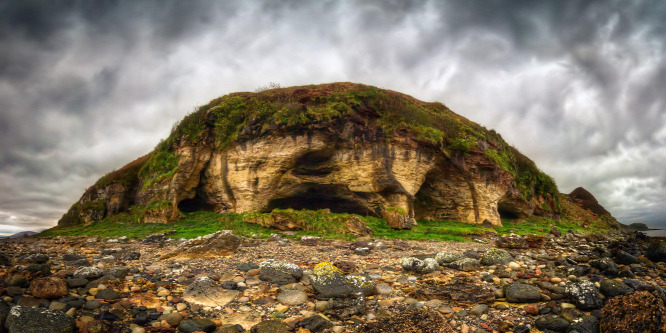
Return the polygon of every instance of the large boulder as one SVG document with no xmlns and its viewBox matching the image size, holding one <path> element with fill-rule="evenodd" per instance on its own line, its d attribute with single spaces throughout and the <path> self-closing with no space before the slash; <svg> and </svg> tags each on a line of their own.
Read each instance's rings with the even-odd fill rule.
<svg viewBox="0 0 666 333">
<path fill-rule="evenodd" d="M 501 249 L 491 248 L 484 253 L 481 258 L 480 263 L 487 266 L 492 265 L 505 264 L 514 259 L 513 258 L 510 253 L 505 250 Z"/>
<path fill-rule="evenodd" d="M 439 266 L 436 260 L 432 258 L 427 258 L 423 260 L 413 257 L 407 257 L 401 259 L 401 266 L 403 270 L 423 274 L 425 274 L 433 272 L 439 269 Z"/>
<path fill-rule="evenodd" d="M 50 310 L 42 308 L 37 308 L 21 306 L 16 306 L 11 308 L 6 320 L 5 325 L 9 333 L 61 333 L 74 332 L 75 326 L 75 322 L 74 318 L 67 315 L 63 312 Z"/>
<path fill-rule="evenodd" d="M 443 251 L 436 254 L 435 259 L 439 265 L 443 265 L 451 263 L 458 260 L 464 259 L 465 257 L 462 253 L 449 251 Z"/>
<path fill-rule="evenodd" d="M 223 230 L 205 236 L 201 236 L 187 241 L 174 250 L 162 256 L 160 259 L 168 259 L 176 257 L 185 258 L 190 258 L 213 257 L 228 255 L 235 252 L 239 248 L 243 241 L 241 237 L 234 235 L 231 230 Z"/>
<path fill-rule="evenodd" d="M 341 297 L 351 295 L 370 295 L 376 293 L 376 283 L 362 276 L 354 275 L 346 275 L 339 269 L 329 262 L 323 262 L 315 266 L 309 278 L 312 286 L 316 293 L 321 297 Z"/>
<path fill-rule="evenodd" d="M 268 260 L 260 263 L 259 272 L 259 278 L 264 281 L 275 283 L 279 285 L 283 285 L 300 281 L 303 275 L 302 269 L 297 265 L 289 263 L 280 262 L 272 260 Z"/>
<path fill-rule="evenodd" d="M 662 262 L 666 261 L 666 242 L 663 240 L 653 240 L 646 251 L 645 256 L 650 260 L 654 262 Z"/>
<path fill-rule="evenodd" d="M 31 294 L 35 297 L 39 298 L 52 299 L 63 297 L 68 295 L 68 286 L 66 282 L 62 279 L 54 276 L 39 278 L 33 280 L 30 284 L 30 288 Z"/>
<path fill-rule="evenodd" d="M 588 281 L 581 281 L 583 282 L 574 283 L 567 285 L 565 289 L 567 294 L 572 301 L 579 309 L 584 310 L 592 310 L 596 309 L 601 308 L 603 301 L 601 295 L 596 287 L 592 282 Z"/>
</svg>

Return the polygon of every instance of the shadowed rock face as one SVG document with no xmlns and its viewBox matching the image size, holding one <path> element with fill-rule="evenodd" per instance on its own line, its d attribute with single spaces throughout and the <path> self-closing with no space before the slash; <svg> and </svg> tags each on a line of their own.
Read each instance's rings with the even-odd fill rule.
<svg viewBox="0 0 666 333">
<path fill-rule="evenodd" d="M 215 113 L 225 102 L 225 96 L 216 107 L 200 110 L 201 128 L 194 140 L 177 130 L 166 142 L 149 155 L 135 162 L 134 174 L 112 177 L 131 181 L 100 182 L 87 191 L 81 199 L 60 221 L 60 225 L 87 223 L 118 213 L 134 205 L 144 208 L 143 222 L 170 222 L 179 218 L 181 211 L 245 212 L 250 211 L 268 212 L 278 208 L 311 209 L 329 209 L 333 212 L 380 216 L 389 207 L 397 208 L 411 218 L 461 221 L 469 223 L 501 225 L 500 215 L 523 218 L 535 213 L 557 218 L 560 212 L 553 200 L 556 194 L 535 193 L 536 186 L 517 188 L 515 170 L 498 165 L 489 152 L 517 155 L 495 133 L 492 140 L 487 130 L 453 113 L 440 104 L 433 106 L 396 93 L 355 84 L 333 84 L 283 89 L 256 94 L 243 93 L 228 98 L 244 99 L 249 104 L 255 98 L 264 98 L 272 103 L 289 100 L 288 107 L 305 113 L 337 94 L 355 95 L 351 92 L 371 90 L 398 100 L 391 105 L 368 97 L 360 102 L 345 102 L 351 105 L 344 115 L 293 126 L 267 122 L 255 124 L 255 117 L 244 121 L 245 128 L 234 134 L 234 141 L 220 135 L 220 116 Z M 475 127 L 479 137 L 468 140 L 470 148 L 463 151 L 454 149 L 457 138 L 446 137 L 437 141 L 423 139 L 414 129 L 386 125 L 387 112 L 382 109 L 410 103 L 425 108 L 442 108 L 442 116 L 450 117 L 455 126 Z M 175 167 L 157 177 L 150 170 L 156 169 L 157 158 L 161 153 L 173 157 Z"/>
</svg>

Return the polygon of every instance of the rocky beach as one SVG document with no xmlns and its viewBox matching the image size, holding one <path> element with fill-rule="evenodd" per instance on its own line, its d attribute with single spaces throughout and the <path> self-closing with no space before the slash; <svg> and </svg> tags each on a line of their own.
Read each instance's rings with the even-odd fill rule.
<svg viewBox="0 0 666 333">
<path fill-rule="evenodd" d="M 381 332 L 658 332 L 666 328 L 665 292 L 666 248 L 663 243 L 654 243 L 639 233 L 580 234 L 553 229 L 547 236 L 488 236 L 469 242 L 408 241 L 367 238 L 351 242 L 307 236 L 297 239 L 277 232 L 266 239 L 243 238 L 224 231 L 191 240 L 170 239 L 168 234 L 155 234 L 142 239 L 90 237 L 19 238 L 1 240 L 0 318 L 7 332 Z"/>
</svg>

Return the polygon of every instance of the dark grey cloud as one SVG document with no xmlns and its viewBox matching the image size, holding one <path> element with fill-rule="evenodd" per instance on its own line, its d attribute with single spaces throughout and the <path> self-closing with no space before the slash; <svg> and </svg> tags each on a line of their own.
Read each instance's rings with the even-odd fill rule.
<svg viewBox="0 0 666 333">
<path fill-rule="evenodd" d="M 591 190 L 606 207 L 624 222 L 642 222 L 666 226 L 666 171 L 666 93 L 666 3 L 659 1 L 376 1 L 17 1 L 0 3 L 0 143 L 0 233 L 24 229 L 35 230 L 51 226 L 95 179 L 147 152 L 168 133 L 173 123 L 195 107 L 228 92 L 253 90 L 270 82 L 290 85 L 342 81 L 361 82 L 408 93 L 420 99 L 441 101 L 465 116 L 499 132 L 554 177 L 564 192 L 581 185 Z"/>
</svg>

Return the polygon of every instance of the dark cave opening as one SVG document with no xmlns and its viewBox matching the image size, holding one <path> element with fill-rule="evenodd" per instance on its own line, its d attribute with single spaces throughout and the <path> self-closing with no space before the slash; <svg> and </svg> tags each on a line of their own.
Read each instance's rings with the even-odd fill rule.
<svg viewBox="0 0 666 333">
<path fill-rule="evenodd" d="M 310 210 L 329 209 L 333 213 L 349 213 L 367 216 L 373 213 L 359 203 L 354 201 L 337 195 L 333 192 L 315 190 L 310 188 L 310 190 L 290 197 L 274 199 L 270 201 L 266 211 L 269 212 L 275 209 L 286 209 L 290 208 L 298 210 Z"/>
<path fill-rule="evenodd" d="M 200 211 L 214 211 L 214 206 L 210 204 L 203 198 L 198 194 L 194 198 L 181 200 L 178 204 L 178 209 L 185 213 L 190 213 Z"/>
<path fill-rule="evenodd" d="M 500 216 L 500 219 L 508 219 L 512 220 L 519 219 L 519 216 L 514 212 L 504 209 L 503 210 L 501 206 L 498 207 L 498 212 Z"/>
</svg>

